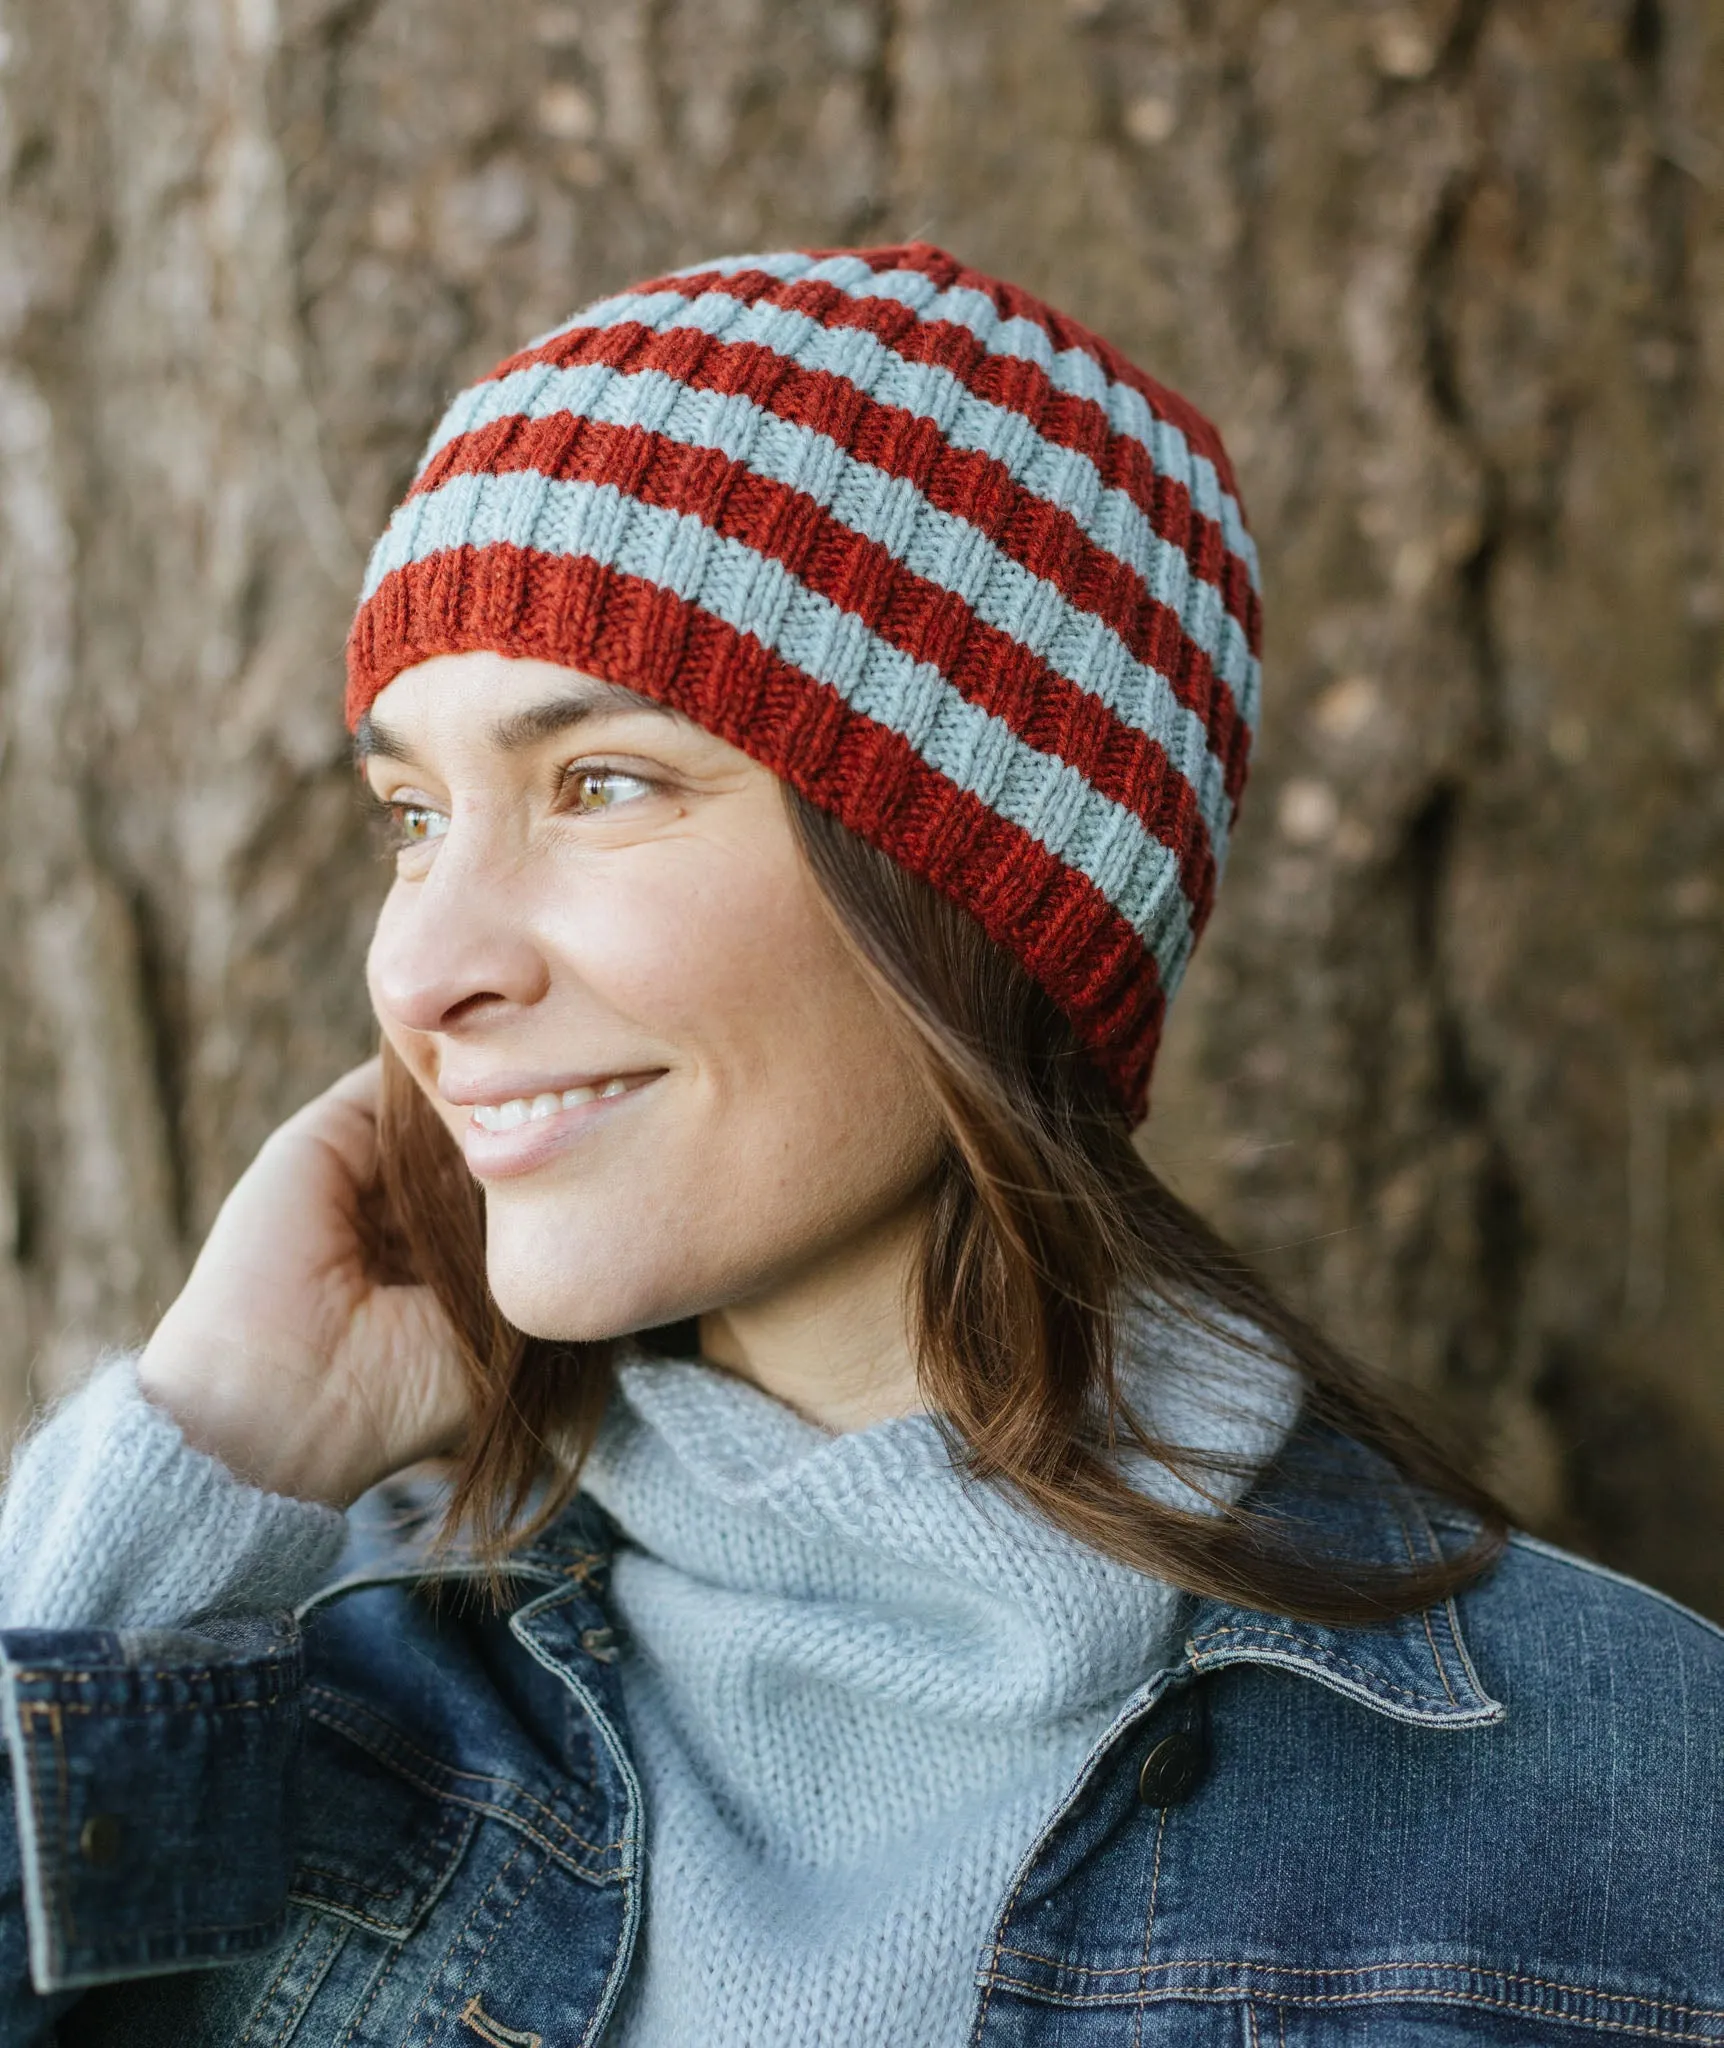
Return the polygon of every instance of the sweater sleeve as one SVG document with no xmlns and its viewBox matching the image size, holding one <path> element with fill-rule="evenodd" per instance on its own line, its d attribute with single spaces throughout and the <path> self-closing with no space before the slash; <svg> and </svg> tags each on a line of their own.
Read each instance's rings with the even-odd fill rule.
<svg viewBox="0 0 1724 2048">
<path fill-rule="evenodd" d="M 132 1357 L 107 1363 L 36 1425 L 16 1449 L 0 1510 L 0 1627 L 41 1629 L 181 1627 L 207 1617 L 280 1609 L 307 1597 L 328 1574 L 342 1545 L 346 1518 L 326 1505 L 264 1492 L 237 1479 L 218 1460 L 190 1446 L 171 1417 L 141 1394 Z"/>
</svg>

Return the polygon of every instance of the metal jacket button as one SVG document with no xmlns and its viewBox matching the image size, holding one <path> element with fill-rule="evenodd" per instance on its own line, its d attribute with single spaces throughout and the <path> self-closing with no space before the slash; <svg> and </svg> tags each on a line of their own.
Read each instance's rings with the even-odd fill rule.
<svg viewBox="0 0 1724 2048">
<path fill-rule="evenodd" d="M 119 1859 L 124 1831 L 120 1822 L 113 1814 L 98 1813 L 85 1821 L 79 1833 L 79 1850 L 85 1861 L 96 1868 L 110 1867 Z"/>
<path fill-rule="evenodd" d="M 1154 1807 L 1164 1807 L 1182 1803 L 1192 1795 L 1204 1773 L 1205 1758 L 1203 1746 L 1195 1736 L 1183 1731 L 1174 1731 L 1162 1737 L 1148 1751 L 1140 1771 L 1138 1786 L 1140 1797 L 1145 1804 Z"/>
</svg>

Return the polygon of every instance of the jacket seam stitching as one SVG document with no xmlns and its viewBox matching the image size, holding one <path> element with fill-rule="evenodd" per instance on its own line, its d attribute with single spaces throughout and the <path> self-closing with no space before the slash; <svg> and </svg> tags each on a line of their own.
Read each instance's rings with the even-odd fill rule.
<svg viewBox="0 0 1724 2048">
<path fill-rule="evenodd" d="M 459 1791 L 448 1784 L 436 1784 L 412 1771 L 400 1755 L 391 1753 L 390 1747 L 355 1730 L 334 1717 L 312 1709 L 314 1718 L 333 1728 L 430 1795 L 487 1814 L 516 1827 L 561 1861 L 570 1861 L 566 1848 L 534 1828 L 518 1810 L 502 1803 Z M 414 1746 L 397 1737 L 396 1745 L 434 1771 L 478 1783 L 498 1785 L 517 1793 L 533 1810 L 573 1842 L 599 1856 L 616 1851 L 621 1841 L 599 1844 L 584 1837 L 514 1781 L 473 1773 L 460 1773 L 417 1750 Z"/>
<path fill-rule="evenodd" d="M 235 2044 L 235 2048 L 248 2048 L 254 2037 L 259 2020 L 264 2017 L 289 1973 L 311 1940 L 316 1924 L 310 1919 L 255 2005 L 244 2032 Z M 282 2038 L 278 2029 L 277 2039 Z"/>
<path fill-rule="evenodd" d="M 438 2013 L 432 2033 L 433 2040 L 442 2028 L 457 2000 L 469 1987 L 493 1946 L 543 1877 L 549 1864 L 541 1861 L 522 1887 L 504 1915 L 493 1927 L 479 1950 L 459 1977 Z M 524 1851 L 519 1851 L 504 1867 L 505 1871 L 513 1866 Z M 498 1880 L 505 1873 L 499 1871 Z"/>
<path fill-rule="evenodd" d="M 1191 1645 L 1201 1653 L 1201 1647 L 1222 1637 L 1235 1637 L 1245 1641 L 1280 1641 L 1294 1644 L 1309 1661 L 1351 1673 L 1371 1687 L 1395 1693 L 1412 1702 L 1429 1702 L 1432 1695 L 1396 1684 L 1371 1670 L 1291 1632 L 1258 1627 L 1243 1628 L 1231 1625 L 1220 1625 L 1190 1639 Z M 1450 1702 L 1459 1705 L 1450 1692 Z"/>
<path fill-rule="evenodd" d="M 1627 2006 L 1652 2007 L 1682 2018 L 1724 2018 L 1724 2007 L 1695 2007 L 1546 1978 L 1467 1965 L 1410 1958 L 1389 1959 L 1373 1965 L 1321 1967 L 1287 1965 L 1221 1957 L 1189 1957 L 1147 1966 L 1152 1971 L 1168 1971 L 1196 1967 L 1234 1970 L 1254 1975 L 1283 1975 L 1298 1978 L 1359 1978 L 1403 1970 L 1452 1975 L 1490 1976 L 1507 1985 L 1569 1993 Z M 1091 1969 L 1057 1958 L 1000 1944 L 997 1953 L 1048 1965 L 1075 1975 L 1109 1977 L 1144 1974 L 1141 1966 L 1118 1966 L 1106 1969 Z M 1397 1992 L 1368 1995 L 1405 1995 Z"/>
<path fill-rule="evenodd" d="M 67 1715 L 131 1718 L 148 1714 L 191 1714 L 203 1716 L 235 1711 L 261 1711 L 281 1705 L 286 1695 L 272 1695 L 263 1699 L 231 1701 L 98 1702 L 56 1701 L 55 1705 Z"/>
<path fill-rule="evenodd" d="M 1151 1877 L 1151 1885 L 1139 1958 L 1138 1975 L 1140 1993 L 1147 1987 L 1150 1957 L 1157 1904 L 1163 1845 L 1167 1826 L 1168 1810 L 1164 1805 L 1158 1813 L 1156 1838 Z M 1134 2031 L 1133 2048 L 1142 2048 L 1144 2003 L 1140 1994 Z"/>
<path fill-rule="evenodd" d="M 1432 1610 L 1428 1607 L 1421 1611 L 1420 1619 L 1437 1675 L 1450 1704 L 1460 1708 L 1462 1703 L 1454 1692 L 1432 1625 Z M 1400 1516 L 1402 1533 L 1410 1564 L 1416 1567 L 1419 1561 L 1418 1552 L 1405 1516 Z M 1430 1539 L 1429 1547 L 1438 1561 L 1442 1562 L 1442 1551 L 1428 1525 L 1425 1532 Z"/>
<path fill-rule="evenodd" d="M 402 2039 L 410 2040 L 430 2011 L 429 2002 L 440 1976 L 459 1969 L 456 1959 L 459 1948 L 499 1886 L 527 1852 L 525 1841 L 517 1841 L 497 1869 L 492 1872 L 459 1922 L 429 1975 L 411 2012 L 407 2016 L 407 2031 Z M 469 1964 L 431 2024 L 430 2033 L 432 2040 L 472 1970 Z M 480 1950 L 481 1959 L 495 1937 L 495 1927 Z M 357 2037 L 351 2028 L 344 2040 L 344 2047 Z M 391 1961 L 392 1968 L 403 1952 L 398 1949 Z M 377 1993 L 375 1985 L 367 2009 Z"/>
<path fill-rule="evenodd" d="M 1416 2001 L 1448 2005 L 1468 2005 L 1524 2015 L 1560 2019 L 1565 2026 L 1684 2043 L 1716 2044 L 1718 2037 L 1714 2032 L 1679 2031 L 1649 2022 L 1561 2013 L 1489 1995 L 1455 1990 L 1385 1990 L 1339 1993 L 1279 1993 L 1282 2004 L 1311 2008 L 1393 2002 L 1408 2003 Z M 1213 2001 L 1238 1995 L 1230 1990 L 1183 1990 L 1164 1996 Z M 1072 1995 L 1065 2002 L 1075 2007 L 1109 2003 L 1105 1994 Z M 1042 1987 L 1020 1980 L 1005 1978 L 998 1980 L 1008 1988 L 1041 1994 Z M 1701 2020 L 1724 2016 L 1724 2009 L 1675 2009 Z"/>
<path fill-rule="evenodd" d="M 1034 1866 L 1035 1859 L 1031 1857 L 1020 1871 L 1011 1893 L 996 1923 L 993 1951 L 994 1960 L 984 1980 L 982 2000 L 971 2037 L 971 2048 L 980 2048 L 993 1987 L 998 1975 L 999 1956 L 1012 1952 L 1004 1947 L 1003 1937 Z"/>
<path fill-rule="evenodd" d="M 55 1783 L 52 1804 L 56 1820 L 52 1855 L 43 1855 L 42 1828 L 37 1831 L 43 1902 L 57 1923 L 63 1958 L 69 1957 L 80 1941 L 72 1901 L 72 1890 L 63 1864 L 70 1826 L 69 1777 L 60 1702 L 23 1702 L 19 1717 L 22 1732 L 29 1738 L 39 1718 L 46 1721 L 54 1755 Z M 27 1744 L 26 1768 L 32 1805 L 39 1816 L 49 1803 L 44 1797 L 39 1761 L 41 1746 L 39 1738 Z"/>
<path fill-rule="evenodd" d="M 406 1919 L 385 1920 L 380 1913 L 302 1887 L 296 1882 L 290 1885 L 289 1899 L 318 1913 L 349 1921 L 382 1934 L 399 1945 L 409 1934 L 423 1910 L 423 1904 Z M 399 1897 L 405 1892 L 413 1896 L 407 1879 L 389 1893 L 319 1865 L 299 1864 L 294 1875 L 318 1876 L 385 1902 Z M 459 1820 L 456 1838 L 448 1844 L 450 1853 L 439 1875 L 425 1884 L 425 1898 L 432 1896 L 447 1880 L 448 1872 L 464 1853 L 475 1819 L 468 1817 Z M 435 1842 L 441 1847 L 449 1826 L 449 1816 L 443 1817 Z"/>
<path fill-rule="evenodd" d="M 101 1667 L 70 1669 L 62 1667 L 21 1668 L 13 1670 L 14 1683 L 34 1683 L 96 1685 L 115 1680 L 188 1683 L 211 1683 L 218 1677 L 246 1672 L 269 1673 L 273 1678 L 292 1677 L 297 1660 L 270 1657 L 209 1666 L 150 1668 L 122 1663 Z"/>
<path fill-rule="evenodd" d="M 319 1918 L 312 1921 L 313 1928 L 320 1928 L 327 1938 L 320 1958 L 314 1951 L 305 1978 L 291 2009 L 283 2017 L 283 2023 L 275 2038 L 275 2048 L 282 2048 L 291 2040 L 319 1992 L 332 1964 L 347 1941 L 347 1931 L 339 1922 L 332 1924 Z"/>
<path fill-rule="evenodd" d="M 372 1745 L 372 1753 L 382 1759 L 385 1746 L 396 1749 L 415 1759 L 422 1767 L 448 1779 L 496 1786 L 514 1793 L 574 1842 L 600 1853 L 617 1849 L 621 1842 L 596 1843 L 578 1833 L 570 1824 L 516 1780 L 504 1776 L 460 1770 L 427 1753 L 378 1716 L 367 1714 L 368 1719 L 380 1722 L 386 1733 L 380 1736 L 363 1735 L 331 1713 L 311 1709 L 315 1718 L 349 1737 L 362 1747 Z M 309 1690 L 323 1698 L 347 1705 L 340 1695 L 319 1686 Z"/>
<path fill-rule="evenodd" d="M 385 1954 L 372 1979 L 361 2006 L 353 2015 L 336 2048 L 352 2048 L 373 2006 L 384 1989 L 396 1972 L 404 1953 L 404 1945 L 396 1943 Z"/>
<path fill-rule="evenodd" d="M 475 1784 L 491 1785 L 513 1791 L 555 1818 L 519 1781 L 502 1775 L 465 1770 L 448 1764 L 418 1746 L 381 1715 L 333 1689 L 319 1685 L 307 1687 L 308 1700 L 326 1700 L 331 1706 L 322 1710 L 312 1704 L 312 1717 L 363 1745 L 370 1744 L 375 1755 L 385 1748 L 406 1753 L 429 1771 Z"/>
<path fill-rule="evenodd" d="M 348 1922 L 383 1936 L 399 1947 L 409 1931 L 397 1922 L 389 1922 L 368 1913 L 361 1907 L 345 1906 L 328 1898 L 291 1889 L 288 1896 L 292 1902 L 307 1909 L 322 1920 Z"/>
</svg>

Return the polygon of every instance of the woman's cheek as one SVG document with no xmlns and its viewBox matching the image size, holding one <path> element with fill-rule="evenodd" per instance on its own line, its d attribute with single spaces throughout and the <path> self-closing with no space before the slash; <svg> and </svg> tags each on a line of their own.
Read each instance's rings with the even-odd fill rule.
<svg viewBox="0 0 1724 2048">
<path fill-rule="evenodd" d="M 720 1069 L 737 1063 L 754 1075 L 763 1057 L 781 1058 L 798 1045 L 797 1024 L 811 1008 L 828 1009 L 835 977 L 848 989 L 856 973 L 818 903 L 809 903 L 807 878 L 797 873 L 763 876 L 752 863 L 726 858 L 723 847 L 642 848 L 635 873 L 593 878 L 552 910 L 551 943 L 588 998 L 683 1052 L 695 1065 Z"/>
</svg>

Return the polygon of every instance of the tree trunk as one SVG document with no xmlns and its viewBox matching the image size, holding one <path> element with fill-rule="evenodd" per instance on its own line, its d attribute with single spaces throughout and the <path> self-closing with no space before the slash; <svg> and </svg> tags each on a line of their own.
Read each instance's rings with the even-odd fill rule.
<svg viewBox="0 0 1724 2048">
<path fill-rule="evenodd" d="M 1221 910 L 1175 1015 L 1146 1143 L 1162 1168 L 1346 1339 L 1459 1408 L 1522 1515 L 1715 1611 L 1724 1611 L 1724 973 L 1724 14 L 1709 0 L 591 0 L 519 8 L 429 0 L 10 0 L 0 64 L 0 945 L 0 1377 L 16 1407 L 158 1313 L 236 1172 L 278 1118 L 369 1046 L 361 953 L 381 884 L 358 817 L 339 713 L 341 642 L 363 558 L 445 397 L 505 350 L 609 287 L 726 249 L 929 237 L 1068 306 L 1215 415 L 1233 450 L 1267 565 L 1267 725 Z"/>
</svg>

